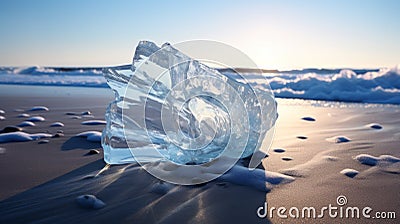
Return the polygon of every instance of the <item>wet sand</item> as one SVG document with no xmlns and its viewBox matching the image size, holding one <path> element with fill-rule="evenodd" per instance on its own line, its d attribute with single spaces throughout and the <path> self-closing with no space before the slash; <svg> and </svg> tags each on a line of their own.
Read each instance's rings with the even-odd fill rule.
<svg viewBox="0 0 400 224">
<path fill-rule="evenodd" d="M 106 106 L 114 95 L 108 89 L 98 88 L 22 86 L 3 85 L 0 91 L 0 109 L 6 111 L 3 115 L 6 119 L 0 122 L 1 127 L 18 124 L 26 119 L 17 117 L 21 113 L 42 116 L 47 120 L 36 123 L 36 127 L 23 127 L 26 133 L 46 132 L 53 134 L 62 129 L 64 136 L 57 138 L 47 138 L 49 143 L 41 144 L 37 141 L 1 143 L 0 147 L 4 149 L 0 155 L 0 222 L 5 223 L 19 222 L 66 223 L 76 222 L 85 223 L 101 222 L 134 223 L 264 223 L 364 223 L 396 223 L 397 220 L 357 219 L 334 219 L 326 215 L 323 219 L 279 218 L 275 212 L 272 218 L 259 219 L 256 210 L 267 201 L 269 207 L 297 207 L 314 206 L 317 210 L 330 204 L 337 206 L 336 198 L 341 195 L 346 196 L 348 202 L 345 206 L 371 207 L 375 211 L 395 211 L 398 217 L 400 213 L 400 163 L 383 161 L 374 166 L 362 164 L 354 158 L 362 153 L 373 156 L 390 155 L 400 158 L 400 106 L 336 103 L 283 99 L 278 99 L 278 109 L 279 117 L 274 140 L 268 157 L 263 160 L 263 166 L 269 171 L 282 173 L 295 178 L 294 182 L 279 185 L 266 192 L 251 187 L 238 185 L 219 179 L 200 186 L 187 186 L 163 185 L 136 164 L 114 166 L 102 171 L 106 164 L 102 161 L 102 154 L 86 155 L 92 149 L 102 150 L 100 143 L 88 141 L 74 135 L 86 131 L 102 131 L 103 125 L 82 125 L 81 122 L 91 120 L 103 120 Z M 83 194 L 93 194 L 107 204 L 100 210 L 83 209 L 76 204 L 75 198 Z M 347 168 L 360 171 L 353 179 L 339 172 Z M 50 111 L 28 111 L 32 106 L 47 106 Z M 63 122 L 64 127 L 49 127 L 52 122 Z M 345 137 L 351 141 L 337 143 L 337 137 Z M 383 129 L 370 128 L 370 123 L 378 123 Z M 80 115 L 89 110 L 93 116 Z M 311 121 L 303 117 L 310 117 L 316 120 Z M 73 111 L 77 115 L 66 115 Z"/>
</svg>

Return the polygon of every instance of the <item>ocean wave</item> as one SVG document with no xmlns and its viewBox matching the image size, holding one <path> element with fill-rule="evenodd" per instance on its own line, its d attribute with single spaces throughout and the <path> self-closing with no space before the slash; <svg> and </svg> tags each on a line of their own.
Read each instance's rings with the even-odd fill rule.
<svg viewBox="0 0 400 224">
<path fill-rule="evenodd" d="M 253 82 L 257 85 L 266 85 L 265 79 L 268 81 L 276 97 L 335 101 L 375 103 L 400 104 L 400 66 L 392 68 L 378 69 L 311 69 L 280 71 L 272 71 L 263 73 L 263 79 L 260 75 L 250 71 L 240 71 L 249 82 Z M 106 81 L 102 75 L 102 68 L 60 67 L 0 67 L 0 84 L 44 85 L 70 86 L 107 87 Z M 241 79 L 229 70 L 221 70 L 224 74 L 232 76 L 236 79 Z M 130 64 L 118 67 L 128 68 Z"/>
<path fill-rule="evenodd" d="M 101 75 L 102 73 L 102 68 L 94 68 L 60 67 L 46 67 L 33 66 L 29 67 L 6 67 L 0 68 L 0 72 L 2 73 L 9 74 L 30 75 L 63 75 L 72 76 L 77 75 L 82 76 L 86 76 Z"/>
<path fill-rule="evenodd" d="M 400 68 L 396 67 L 389 69 L 383 69 L 376 71 L 368 71 L 364 73 L 357 73 L 352 70 L 346 69 L 333 74 L 319 74 L 315 73 L 295 74 L 288 75 L 284 74 L 265 75 L 276 96 L 286 98 L 297 98 L 319 100 L 341 101 L 371 103 L 381 103 L 400 104 Z"/>
<path fill-rule="evenodd" d="M 0 67 L 0 84 L 36 85 L 59 86 L 71 86 L 94 87 L 108 87 L 105 79 L 102 74 L 103 67 L 46 67 L 33 66 L 29 67 Z M 128 67 L 125 65 L 123 66 L 115 66 L 118 67 Z"/>
</svg>

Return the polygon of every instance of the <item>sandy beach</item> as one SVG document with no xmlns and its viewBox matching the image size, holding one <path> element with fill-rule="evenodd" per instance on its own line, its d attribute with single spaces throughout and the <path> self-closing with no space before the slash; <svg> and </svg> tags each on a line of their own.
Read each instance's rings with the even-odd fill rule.
<svg viewBox="0 0 400 224">
<path fill-rule="evenodd" d="M 370 224 L 381 223 L 400 224 L 400 43 L 400 0 L 376 1 L 329 0 L 325 1 L 227 1 L 164 1 L 30 0 L 0 1 L 0 224 L 81 224 L 117 223 L 152 224 L 251 224 L 255 223 L 290 224 Z"/>
<path fill-rule="evenodd" d="M 115 165 L 108 168 L 103 161 L 101 144 L 75 135 L 87 131 L 102 131 L 104 124 L 88 125 L 82 122 L 104 120 L 105 107 L 114 95 L 109 89 L 98 88 L 1 85 L 1 104 L 5 119 L 0 122 L 2 128 L 19 124 L 28 118 L 19 116 L 25 112 L 29 117 L 42 116 L 46 121 L 34 122 L 34 127 L 23 127 L 23 133 L 48 133 L 54 137 L 23 142 L 1 143 L 0 166 L 0 223 L 91 223 L 95 222 L 132 223 L 298 223 L 376 223 L 377 219 L 355 218 L 331 218 L 327 213 L 321 218 L 280 218 L 276 212 L 264 218 L 257 217 L 257 209 L 267 202 L 269 207 L 301 208 L 312 205 L 317 211 L 330 204 L 337 206 L 337 198 L 344 195 L 348 201 L 344 206 L 372 207 L 371 217 L 375 211 L 400 212 L 400 178 L 399 148 L 400 136 L 400 106 L 377 104 L 364 104 L 278 99 L 278 109 L 279 117 L 272 146 L 260 167 L 274 174 L 281 174 L 284 178 L 293 178 L 293 181 L 273 181 L 266 179 L 267 190 L 263 191 L 253 185 L 243 185 L 228 178 L 221 178 L 199 186 L 179 186 L 161 182 L 149 174 L 137 164 Z M 86 194 L 94 195 L 106 204 L 102 209 L 89 209 L 80 207 L 76 202 L 76 197 Z M 37 105 L 47 107 L 49 111 L 41 110 L 28 111 Z M 396 219 L 380 219 L 379 223 L 396 223 Z M 49 127 L 54 122 L 62 122 L 64 127 Z M 100 154 L 89 154 L 92 149 L 98 150 Z M 356 172 L 355 176 L 345 169 Z M 63 134 L 54 138 L 57 133 Z M 40 142 L 45 139 L 50 142 Z"/>
</svg>

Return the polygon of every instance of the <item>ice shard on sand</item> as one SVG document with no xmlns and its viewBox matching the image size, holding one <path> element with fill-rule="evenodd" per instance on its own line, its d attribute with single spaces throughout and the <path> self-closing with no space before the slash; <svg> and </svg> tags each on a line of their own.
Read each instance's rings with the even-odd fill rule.
<svg viewBox="0 0 400 224">
<path fill-rule="evenodd" d="M 107 123 L 102 136 L 102 144 L 104 151 L 104 160 L 109 164 L 120 164 L 141 161 L 168 160 L 178 164 L 204 164 L 222 155 L 243 158 L 249 156 L 265 147 L 269 147 L 269 142 L 265 141 L 267 133 L 272 132 L 277 116 L 275 100 L 268 84 L 264 85 L 255 84 L 247 81 L 243 75 L 232 70 L 226 74 L 206 65 L 199 60 L 194 59 L 186 55 L 170 44 L 165 44 L 160 47 L 150 41 L 141 41 L 136 49 L 132 65 L 104 69 L 104 75 L 108 84 L 115 93 L 115 100 L 110 103 L 105 114 Z"/>
</svg>

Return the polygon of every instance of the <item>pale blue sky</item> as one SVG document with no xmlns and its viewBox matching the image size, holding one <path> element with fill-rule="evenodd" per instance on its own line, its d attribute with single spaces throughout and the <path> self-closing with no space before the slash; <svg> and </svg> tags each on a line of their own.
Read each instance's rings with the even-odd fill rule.
<svg viewBox="0 0 400 224">
<path fill-rule="evenodd" d="M 130 63 L 135 47 L 139 40 L 151 40 L 161 44 L 166 41 L 173 43 L 194 39 L 211 39 L 229 44 L 241 50 L 254 60 L 260 67 L 281 69 L 313 67 L 341 67 L 364 68 L 389 67 L 400 64 L 400 1 L 392 0 L 371 0 L 291 1 L 231 1 L 226 0 L 178 1 L 139 1 L 117 0 L 113 1 L 91 0 L 41 0 L 35 1 L 25 0 L 1 0 L 0 5 L 0 65 L 7 66 L 37 65 L 46 66 L 98 66 Z"/>
</svg>

